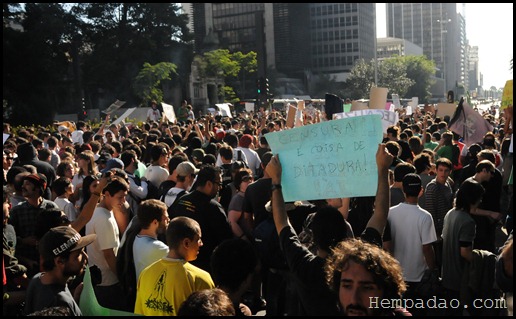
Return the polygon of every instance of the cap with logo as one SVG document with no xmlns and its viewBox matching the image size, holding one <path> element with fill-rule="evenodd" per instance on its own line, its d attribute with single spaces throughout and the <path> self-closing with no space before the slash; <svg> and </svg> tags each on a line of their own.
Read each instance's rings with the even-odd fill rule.
<svg viewBox="0 0 516 319">
<path fill-rule="evenodd" d="M 409 173 L 403 177 L 402 184 L 404 194 L 405 193 L 412 191 L 412 192 L 416 192 L 420 191 L 422 186 L 421 177 L 417 174 L 413 173 Z"/>
<path fill-rule="evenodd" d="M 54 258 L 67 252 L 78 250 L 92 243 L 98 235 L 94 234 L 87 235 L 83 237 L 74 229 L 68 226 L 58 226 L 50 229 L 41 239 L 39 243 L 39 252 L 43 259 L 44 260 L 51 260 Z"/>
</svg>

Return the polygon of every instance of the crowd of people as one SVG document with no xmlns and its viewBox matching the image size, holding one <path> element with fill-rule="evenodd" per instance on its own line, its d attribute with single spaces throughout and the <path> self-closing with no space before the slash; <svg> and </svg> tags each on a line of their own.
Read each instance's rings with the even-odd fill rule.
<svg viewBox="0 0 516 319">
<path fill-rule="evenodd" d="M 208 114 L 195 118 L 185 100 L 177 122 L 166 121 L 154 103 L 144 124 L 111 123 L 109 114 L 98 128 L 79 120 L 73 127 L 57 125 L 49 130 L 39 126 L 15 128 L 4 122 L 3 166 L 4 256 L 4 315 L 82 315 L 80 299 L 85 268 L 89 267 L 96 299 L 101 307 L 143 315 L 255 315 L 262 310 L 267 315 L 496 315 L 512 315 L 512 106 L 497 117 L 487 113 L 483 116 L 495 127 L 474 144 L 465 145 L 460 135 L 449 129 L 450 119 L 417 110 L 409 116 L 400 113 L 400 120 L 387 128 L 376 152 L 378 182 L 376 196 L 285 202 L 283 198 L 281 155 L 271 153 L 265 134 L 288 129 L 285 112 L 272 111 L 244 112 L 232 118 Z M 302 115 L 302 126 L 328 120 L 323 111 Z"/>
</svg>

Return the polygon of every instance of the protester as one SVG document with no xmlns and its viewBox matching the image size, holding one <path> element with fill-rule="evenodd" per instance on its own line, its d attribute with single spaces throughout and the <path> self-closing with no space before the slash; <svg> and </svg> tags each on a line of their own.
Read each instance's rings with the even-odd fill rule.
<svg viewBox="0 0 516 319">
<path fill-rule="evenodd" d="M 81 310 L 75 301 L 68 288 L 67 283 L 70 277 L 82 274 L 88 261 L 88 256 L 85 251 L 85 247 L 95 241 L 97 235 L 93 234 L 81 237 L 79 233 L 69 226 L 61 226 L 53 228 L 44 235 L 39 245 L 43 272 L 37 274 L 32 278 L 27 290 L 25 307 L 24 311 L 26 315 L 51 307 L 56 307 L 63 306 L 69 309 L 70 315 L 81 316 L 82 314 Z"/>
<path fill-rule="evenodd" d="M 143 270 L 138 280 L 137 291 L 134 313 L 145 315 L 163 315 L 172 316 L 176 315 L 180 306 L 192 292 L 204 289 L 216 288 L 209 273 L 189 263 L 196 259 L 203 244 L 201 228 L 198 222 L 188 217 L 178 217 L 171 220 L 167 232 L 167 243 L 170 252 L 163 258 Z"/>
</svg>

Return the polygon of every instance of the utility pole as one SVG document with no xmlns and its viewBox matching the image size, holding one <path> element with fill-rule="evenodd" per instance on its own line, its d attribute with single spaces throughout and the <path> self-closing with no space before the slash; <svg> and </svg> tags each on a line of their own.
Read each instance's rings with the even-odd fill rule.
<svg viewBox="0 0 516 319">
<path fill-rule="evenodd" d="M 260 10 L 255 13 L 256 37 L 257 59 L 258 93 L 255 105 L 255 111 L 258 111 L 261 106 L 267 107 L 267 93 L 264 86 L 266 82 L 267 77 L 266 70 L 267 63 L 266 58 L 266 49 L 265 36 L 264 27 L 265 29 L 264 20 L 264 11 Z"/>
</svg>

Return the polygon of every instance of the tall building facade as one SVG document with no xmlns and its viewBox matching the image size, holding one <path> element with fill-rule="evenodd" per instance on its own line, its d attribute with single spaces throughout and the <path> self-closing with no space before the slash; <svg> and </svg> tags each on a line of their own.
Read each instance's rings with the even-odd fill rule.
<svg viewBox="0 0 516 319">
<path fill-rule="evenodd" d="M 374 3 L 201 3 L 192 3 L 195 38 L 195 49 L 198 54 L 213 48 L 214 36 L 218 41 L 217 47 L 245 53 L 252 51 L 258 52 L 259 76 L 271 68 L 288 78 L 297 79 L 305 83 L 315 74 L 322 73 L 336 75 L 338 81 L 344 81 L 347 74 L 352 68 L 356 60 L 363 58 L 368 61 L 375 57 L 375 33 L 376 7 Z"/>
<path fill-rule="evenodd" d="M 468 46 L 469 50 L 468 51 L 468 60 L 469 64 L 468 69 L 469 84 L 468 87 L 469 91 L 473 92 L 477 92 L 479 85 L 479 63 L 478 46 Z"/>
<path fill-rule="evenodd" d="M 335 75 L 338 80 L 344 81 L 347 73 L 350 72 L 354 65 L 356 60 L 362 58 L 369 61 L 375 57 L 376 22 L 376 5 L 372 3 L 310 3 L 310 10 L 311 40 L 312 63 L 311 64 L 313 72 Z"/>
<path fill-rule="evenodd" d="M 442 80 L 436 90 L 445 95 L 448 90 L 457 90 L 457 87 L 464 87 L 467 80 L 466 47 L 465 18 L 456 11 L 456 3 L 387 3 L 387 36 L 392 37 L 406 39 L 423 48 L 424 55 L 436 63 L 436 77 Z"/>
</svg>

